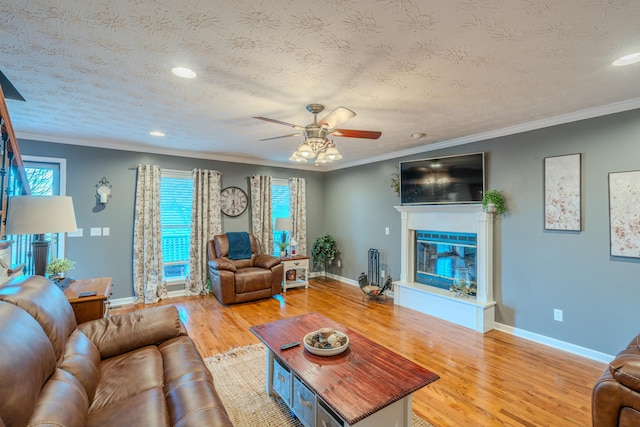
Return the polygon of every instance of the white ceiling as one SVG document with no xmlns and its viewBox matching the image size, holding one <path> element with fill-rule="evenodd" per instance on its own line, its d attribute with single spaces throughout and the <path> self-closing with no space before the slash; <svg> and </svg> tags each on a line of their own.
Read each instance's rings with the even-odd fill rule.
<svg viewBox="0 0 640 427">
<path fill-rule="evenodd" d="M 258 115 L 305 126 L 313 120 L 304 107 L 311 102 L 327 106 L 319 118 L 341 105 L 358 114 L 339 128 L 382 131 L 380 140 L 334 138 L 344 158 L 332 168 L 371 162 L 433 147 L 475 140 L 482 136 L 503 134 L 583 117 L 640 107 L 640 64 L 614 68 L 610 63 L 620 56 L 640 50 L 640 1 L 634 0 L 199 0 L 3 0 L 0 10 L 0 67 L 28 102 L 7 101 L 17 137 L 61 142 L 257 163 L 293 165 L 288 159 L 301 137 L 261 142 L 257 140 L 295 132 L 291 128 L 251 118 Z M 178 79 L 169 70 L 176 65 L 190 67 L 199 74 L 195 80 Z M 151 129 L 167 132 L 163 139 L 148 135 Z M 411 138 L 412 133 L 427 133 L 422 139 Z"/>
</svg>

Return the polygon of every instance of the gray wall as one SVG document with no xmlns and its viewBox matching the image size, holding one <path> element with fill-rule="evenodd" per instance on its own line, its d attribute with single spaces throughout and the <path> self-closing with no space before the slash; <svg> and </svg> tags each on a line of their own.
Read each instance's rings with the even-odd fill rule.
<svg viewBox="0 0 640 427">
<path fill-rule="evenodd" d="M 640 260 L 609 257 L 608 172 L 640 170 L 640 110 L 627 112 L 480 142 L 463 146 L 327 173 L 325 182 L 326 223 L 325 228 L 336 237 L 341 253 L 342 268 L 335 269 L 335 273 L 354 280 L 367 268 L 367 252 L 371 247 L 380 250 L 386 268 L 396 281 L 400 276 L 400 214 L 392 207 L 400 201 L 390 188 L 390 177 L 399 161 L 443 155 L 484 151 L 488 159 L 488 189 L 504 190 L 512 214 L 499 220 L 495 227 L 495 296 L 498 303 L 497 321 L 510 326 L 608 354 L 616 354 L 640 329 L 637 315 L 640 298 Z M 582 174 L 583 232 L 545 232 L 543 221 L 543 161 L 545 157 L 582 152 Z M 553 321 L 553 308 L 564 310 L 564 323 Z M 390 228 L 390 235 L 384 235 L 385 226 Z"/>
<path fill-rule="evenodd" d="M 280 168 L 161 155 L 25 140 L 19 140 L 22 155 L 66 158 L 67 162 L 67 195 L 72 196 L 78 227 L 84 228 L 84 237 L 66 237 L 66 256 L 77 263 L 71 277 L 83 278 L 109 276 L 113 277 L 113 299 L 133 296 L 132 273 L 133 218 L 135 193 L 136 171 L 129 168 L 138 164 L 156 164 L 166 169 L 185 170 L 200 168 L 217 170 L 222 173 L 222 187 L 237 186 L 249 192 L 247 177 L 254 174 L 268 174 L 275 178 L 301 177 L 306 179 L 307 189 L 308 238 L 311 242 L 323 233 L 323 177 L 321 173 Z M 234 231 L 245 231 L 250 229 L 250 217 L 248 210 L 236 219 L 223 216 L 223 232 Z M 112 196 L 105 208 L 96 205 L 95 185 L 104 175 L 112 186 Z M 90 227 L 110 227 L 110 237 L 89 237 Z"/>
</svg>

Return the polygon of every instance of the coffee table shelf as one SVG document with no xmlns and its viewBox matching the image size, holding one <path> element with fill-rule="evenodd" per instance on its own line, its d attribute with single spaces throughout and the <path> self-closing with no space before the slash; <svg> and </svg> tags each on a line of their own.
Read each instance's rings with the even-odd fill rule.
<svg viewBox="0 0 640 427">
<path fill-rule="evenodd" d="M 250 330 L 267 346 L 266 365 L 266 390 L 268 394 L 277 393 L 306 427 L 369 427 L 410 426 L 412 418 L 412 393 L 439 378 L 437 375 L 359 334 L 317 313 L 316 312 L 251 327 Z M 346 333 L 350 340 L 350 346 L 343 354 L 327 357 L 314 355 L 306 351 L 302 345 L 282 351 L 279 346 L 292 341 L 302 341 L 305 335 L 320 327 L 329 327 Z"/>
</svg>

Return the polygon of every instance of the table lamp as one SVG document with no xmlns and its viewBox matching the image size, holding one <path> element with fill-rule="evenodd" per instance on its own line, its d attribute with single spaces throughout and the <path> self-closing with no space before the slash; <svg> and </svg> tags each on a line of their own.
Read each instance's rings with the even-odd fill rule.
<svg viewBox="0 0 640 427">
<path fill-rule="evenodd" d="M 71 197 L 65 196 L 14 196 L 9 198 L 5 233 L 10 235 L 33 234 L 37 236 L 32 243 L 34 270 L 36 275 L 45 276 L 49 257 L 50 241 L 45 239 L 45 233 L 59 233 L 77 230 L 76 220 Z"/>
</svg>

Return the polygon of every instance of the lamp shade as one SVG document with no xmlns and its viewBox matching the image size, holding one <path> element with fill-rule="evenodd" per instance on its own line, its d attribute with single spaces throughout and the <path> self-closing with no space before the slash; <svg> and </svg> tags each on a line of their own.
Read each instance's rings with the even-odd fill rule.
<svg viewBox="0 0 640 427">
<path fill-rule="evenodd" d="M 275 230 L 280 231 L 291 231 L 292 229 L 292 220 L 289 218 L 276 218 Z"/>
<path fill-rule="evenodd" d="M 6 228 L 6 233 L 11 235 L 55 233 L 73 231 L 77 230 L 75 215 L 73 207 L 72 198 L 68 196 L 14 196 L 9 198 L 9 208 L 7 213 Z"/>
</svg>

